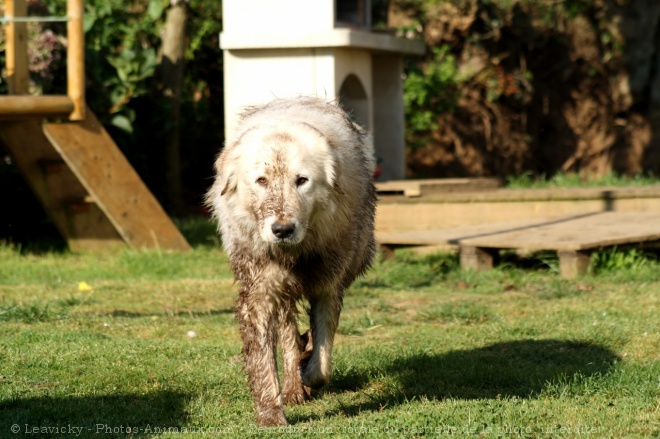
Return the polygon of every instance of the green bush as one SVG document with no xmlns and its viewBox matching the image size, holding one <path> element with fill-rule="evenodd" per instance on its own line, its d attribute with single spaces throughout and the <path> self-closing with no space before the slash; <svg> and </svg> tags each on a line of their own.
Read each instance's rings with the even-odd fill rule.
<svg viewBox="0 0 660 439">
<path fill-rule="evenodd" d="M 456 58 L 450 53 L 450 46 L 444 45 L 432 50 L 433 56 L 431 60 L 423 66 L 413 65 L 407 73 L 404 82 L 404 102 L 408 129 L 414 133 L 426 132 L 437 129 L 437 114 L 454 111 L 459 96 L 458 87 L 461 81 L 457 74 Z"/>
</svg>

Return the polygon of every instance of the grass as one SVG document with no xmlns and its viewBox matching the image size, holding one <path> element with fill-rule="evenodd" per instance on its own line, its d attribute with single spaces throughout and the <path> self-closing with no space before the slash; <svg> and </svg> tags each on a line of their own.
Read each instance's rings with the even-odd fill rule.
<svg viewBox="0 0 660 439">
<path fill-rule="evenodd" d="M 513 189 L 565 188 L 615 187 L 646 186 L 660 184 L 660 178 L 656 176 L 640 174 L 630 177 L 613 173 L 609 173 L 603 176 L 597 177 L 586 175 L 582 175 L 575 173 L 562 173 L 560 172 L 550 177 L 543 175 L 536 177 L 529 173 L 508 177 L 506 181 L 506 187 Z"/>
<path fill-rule="evenodd" d="M 31 254 L 0 246 L 0 437 L 32 436 L 49 437 L 143 437 L 292 436 L 322 433 L 340 437 L 438 436 L 521 437 L 658 437 L 660 433 L 660 308 L 660 263 L 648 254 L 617 251 L 596 256 L 592 274 L 572 281 L 561 279 L 546 258 L 528 268 L 512 257 L 496 270 L 478 273 L 460 271 L 455 255 L 441 254 L 422 257 L 402 252 L 395 259 L 380 262 L 348 291 L 336 343 L 333 380 L 310 403 L 285 409 L 291 425 L 288 429 L 261 431 L 256 428 L 251 400 L 239 359 L 240 341 L 232 312 L 236 291 L 224 253 L 203 236 L 190 254 L 125 251 L 114 254 L 82 255 L 66 253 Z M 15 424 L 20 434 L 10 434 Z"/>
</svg>

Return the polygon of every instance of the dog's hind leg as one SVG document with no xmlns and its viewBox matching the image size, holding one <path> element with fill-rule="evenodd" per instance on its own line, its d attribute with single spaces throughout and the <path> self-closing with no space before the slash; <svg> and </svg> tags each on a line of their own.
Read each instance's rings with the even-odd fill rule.
<svg viewBox="0 0 660 439">
<path fill-rule="evenodd" d="M 311 395 L 311 389 L 303 384 L 301 376 L 301 361 L 302 357 L 305 353 L 305 343 L 298 331 L 298 327 L 296 319 L 295 302 L 281 312 L 280 318 L 280 338 L 282 347 L 283 363 L 283 385 L 282 393 L 284 404 L 300 404 L 310 399 Z"/>
<path fill-rule="evenodd" d="M 311 308 L 310 313 L 311 334 L 313 339 L 313 347 L 312 354 L 308 361 L 303 365 L 302 376 L 304 384 L 314 389 L 324 386 L 330 379 L 332 372 L 332 353 L 334 338 L 337 328 L 342 305 L 341 294 L 333 290 L 326 290 L 321 293 L 309 298 Z"/>
<path fill-rule="evenodd" d="M 277 306 L 275 299 L 267 294 L 257 294 L 242 286 L 239 296 L 236 312 L 243 341 L 243 351 L 245 366 L 247 370 L 250 387 L 253 395 L 257 414 L 257 422 L 259 426 L 271 426 L 288 425 L 284 413 L 277 371 L 276 353 L 277 333 L 278 324 L 276 312 Z"/>
</svg>

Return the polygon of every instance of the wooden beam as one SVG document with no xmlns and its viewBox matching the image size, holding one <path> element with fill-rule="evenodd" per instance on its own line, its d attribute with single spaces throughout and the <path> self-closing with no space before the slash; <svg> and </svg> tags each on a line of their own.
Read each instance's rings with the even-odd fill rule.
<svg viewBox="0 0 660 439">
<path fill-rule="evenodd" d="M 8 96 L 0 96 L 0 119 L 6 120 L 13 119 L 48 117 L 67 117 L 74 109 L 74 104 L 68 96 L 55 95 L 37 96 L 22 95 L 20 96 L 6 95 Z"/>
<path fill-rule="evenodd" d="M 67 23 L 67 37 L 68 41 L 67 54 L 67 93 L 70 99 L 73 103 L 74 108 L 69 117 L 70 120 L 83 120 L 85 117 L 85 69 L 84 46 L 83 15 L 84 17 L 84 0 L 67 0 L 67 15 L 69 19 Z"/>
<path fill-rule="evenodd" d="M 28 94 L 29 76 L 27 50 L 27 28 L 26 23 L 9 22 L 6 26 L 6 66 L 9 90 L 9 94 Z M 5 0 L 5 16 L 10 18 L 27 16 L 27 5 L 25 0 Z"/>
</svg>

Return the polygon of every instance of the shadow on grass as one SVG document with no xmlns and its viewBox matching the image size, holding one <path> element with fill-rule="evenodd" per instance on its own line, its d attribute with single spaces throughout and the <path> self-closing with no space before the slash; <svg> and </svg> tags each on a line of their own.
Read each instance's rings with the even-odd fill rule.
<svg viewBox="0 0 660 439">
<path fill-rule="evenodd" d="M 106 313 L 106 315 L 115 317 L 128 318 L 163 317 L 179 317 L 202 318 L 223 315 L 233 315 L 236 310 L 232 307 L 223 308 L 204 311 L 181 311 L 157 313 L 149 313 L 135 312 L 123 310 L 114 310 Z"/>
<path fill-rule="evenodd" d="M 189 395 L 176 392 L 165 391 L 142 395 L 126 395 L 75 397 L 44 397 L 15 399 L 0 403 L 0 437 L 18 437 L 39 435 L 41 437 L 100 437 L 150 437 L 162 433 L 164 429 L 179 428 L 184 425 L 187 417 L 185 403 Z M 18 434 L 11 435 L 15 426 Z"/>
<path fill-rule="evenodd" d="M 345 374 L 338 370 L 326 392 L 354 391 L 366 387 L 372 379 L 385 377 L 392 384 L 376 395 L 370 392 L 370 401 L 341 407 L 341 412 L 350 416 L 366 411 L 377 411 L 385 407 L 400 405 L 406 401 L 424 398 L 431 400 L 441 400 L 449 398 L 463 400 L 490 399 L 512 397 L 533 398 L 550 385 L 569 380 L 575 376 L 587 377 L 606 374 L 620 358 L 608 349 L 591 343 L 559 340 L 524 340 L 499 343 L 476 349 L 453 351 L 444 354 L 434 355 L 426 353 L 395 359 L 391 363 L 364 370 L 353 368 Z"/>
</svg>

